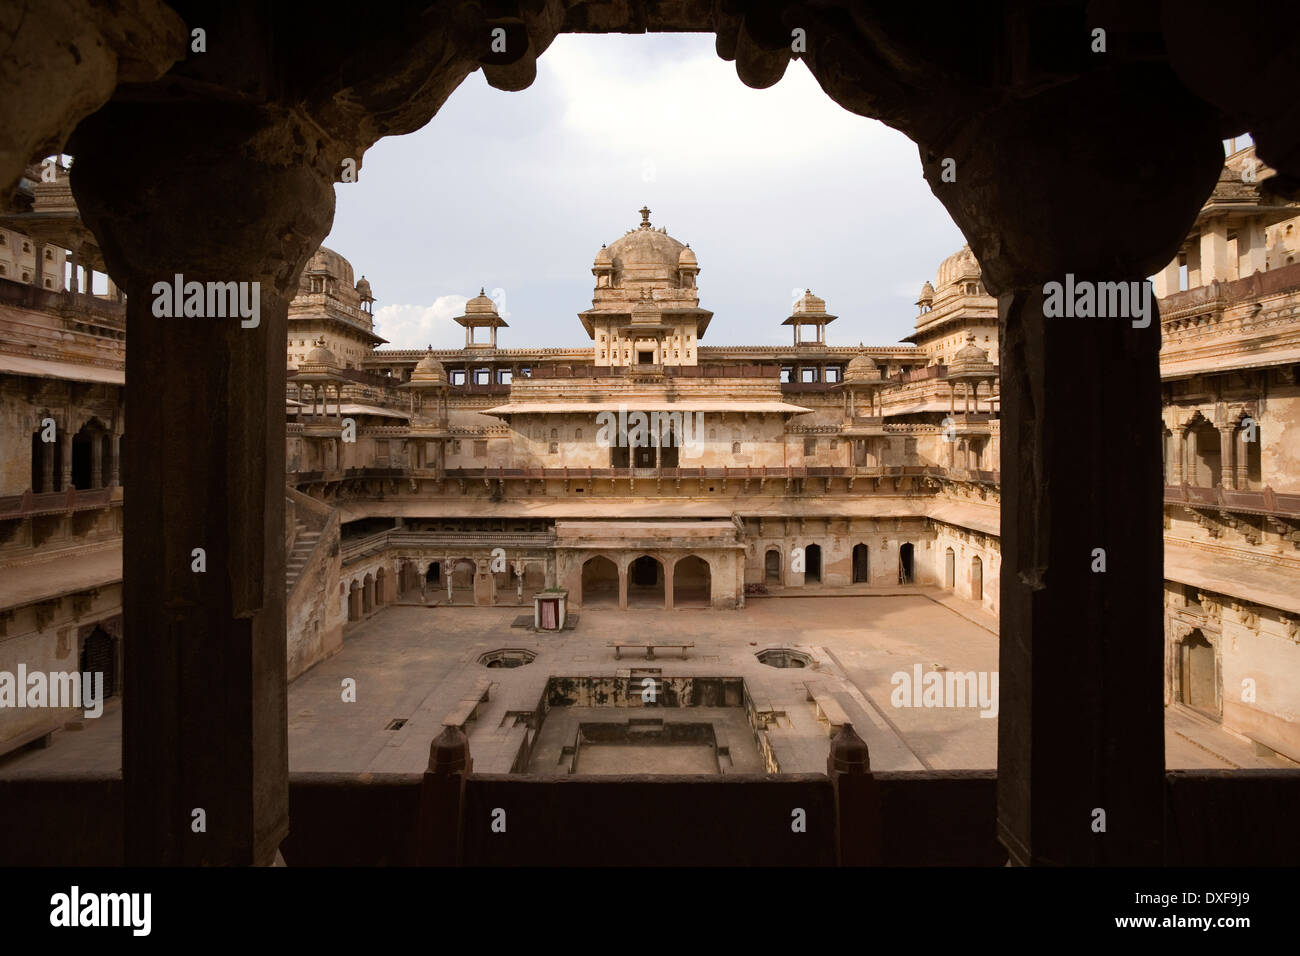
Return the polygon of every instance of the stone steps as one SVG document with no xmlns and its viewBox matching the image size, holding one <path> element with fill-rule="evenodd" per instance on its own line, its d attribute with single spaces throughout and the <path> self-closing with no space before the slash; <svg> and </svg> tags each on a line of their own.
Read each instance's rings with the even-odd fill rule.
<svg viewBox="0 0 1300 956">
<path fill-rule="evenodd" d="M 299 521 L 296 525 L 297 529 L 294 547 L 287 557 L 286 562 L 286 594 L 291 593 L 309 560 L 320 537 L 320 532 L 310 531 L 304 523 Z"/>
</svg>

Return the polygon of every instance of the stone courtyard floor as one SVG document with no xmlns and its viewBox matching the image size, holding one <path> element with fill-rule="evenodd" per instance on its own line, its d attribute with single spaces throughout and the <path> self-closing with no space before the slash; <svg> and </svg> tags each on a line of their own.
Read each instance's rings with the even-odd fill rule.
<svg viewBox="0 0 1300 956">
<path fill-rule="evenodd" d="M 348 632 L 342 650 L 289 685 L 289 754 L 291 771 L 416 772 L 426 767 L 430 742 L 441 730 L 443 719 L 489 683 L 488 697 L 467 729 L 476 772 L 510 772 L 524 732 L 521 715 L 537 711 L 550 677 L 627 677 L 657 670 L 659 678 L 742 678 L 756 709 L 773 715 L 766 736 L 783 772 L 824 772 L 830 730 L 809 699 L 809 685 L 839 708 L 869 745 L 873 770 L 984 769 L 996 767 L 997 720 L 972 707 L 893 706 L 893 674 L 997 671 L 998 645 L 994 618 L 972 604 L 937 590 L 912 588 L 906 594 L 881 594 L 751 597 L 741 611 L 581 609 L 578 627 L 555 636 L 511 627 L 519 608 L 390 606 Z M 102 718 L 56 733 L 48 749 L 28 749 L 0 760 L 0 776 L 120 768 L 121 705 L 113 700 Z M 1170 768 L 1296 767 L 1282 757 L 1256 755 L 1251 743 L 1199 718 L 1171 708 L 1166 711 L 1166 761 Z M 696 644 L 682 661 L 677 650 L 660 650 L 652 662 L 633 650 L 616 660 L 607 640 L 684 641 Z M 591 751 L 588 767 L 605 772 L 636 765 L 655 748 L 641 747 L 634 752 Z M 812 668 L 772 668 L 759 663 L 755 652 L 774 647 L 793 648 L 814 658 Z M 537 659 L 523 667 L 488 668 L 478 663 L 479 655 L 502 648 L 532 650 Z M 709 708 L 627 707 L 618 715 L 690 722 Z M 733 739 L 748 725 L 743 708 L 723 708 L 714 725 Z M 664 752 L 661 772 L 702 768 L 696 751 Z M 344 680 L 355 680 L 355 702 L 343 701 Z M 754 762 L 747 755 L 732 772 L 753 772 Z"/>
</svg>

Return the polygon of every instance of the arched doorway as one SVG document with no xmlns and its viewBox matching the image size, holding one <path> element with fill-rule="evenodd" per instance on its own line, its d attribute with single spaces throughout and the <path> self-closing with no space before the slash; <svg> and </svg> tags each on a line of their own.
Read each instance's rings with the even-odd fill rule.
<svg viewBox="0 0 1300 956">
<path fill-rule="evenodd" d="M 821 582 L 822 565 L 821 560 L 821 549 L 819 545 L 811 544 L 805 548 L 805 584 Z"/>
<path fill-rule="evenodd" d="M 117 666 L 117 641 L 101 628 L 97 626 L 83 642 L 79 663 L 81 672 L 93 675 L 97 673 L 103 673 L 103 696 L 105 700 L 116 695 L 118 687 Z"/>
<path fill-rule="evenodd" d="M 425 583 L 428 585 L 440 586 L 442 582 L 441 573 L 441 562 L 435 561 L 430 563 L 425 574 Z"/>
<path fill-rule="evenodd" d="M 951 547 L 946 550 L 945 559 L 945 575 L 944 579 L 946 588 L 951 590 L 955 588 L 955 552 Z"/>
<path fill-rule="evenodd" d="M 456 561 L 451 576 L 453 594 L 457 592 L 469 593 L 468 603 L 473 603 L 474 578 L 476 569 L 474 562 L 468 559 L 461 559 Z"/>
<path fill-rule="evenodd" d="M 852 583 L 869 583 L 869 553 L 867 545 L 860 543 L 854 546 L 852 553 Z"/>
<path fill-rule="evenodd" d="M 778 549 L 770 549 L 766 552 L 765 559 L 765 582 L 770 585 L 781 585 L 781 555 Z"/>
<path fill-rule="evenodd" d="M 385 601 L 385 596 L 386 576 L 385 569 L 381 567 L 376 571 L 375 584 L 375 606 L 383 605 Z"/>
<path fill-rule="evenodd" d="M 367 573 L 363 581 L 362 594 L 362 615 L 368 615 L 373 610 L 374 604 L 374 579 L 372 575 Z"/>
<path fill-rule="evenodd" d="M 617 567 L 613 561 L 606 557 L 597 555 L 588 559 L 582 566 L 580 603 L 581 607 L 617 607 L 619 600 L 619 576 Z"/>
<path fill-rule="evenodd" d="M 101 444 L 104 432 L 98 421 L 91 419 L 73 436 L 71 457 L 72 473 L 71 481 L 72 487 L 83 490 L 99 487 L 105 483 L 100 472 L 102 460 Z"/>
<path fill-rule="evenodd" d="M 914 580 L 914 545 L 909 542 L 901 545 L 899 553 L 898 578 L 900 584 L 911 584 Z"/>
<path fill-rule="evenodd" d="M 1217 667 L 1214 648 L 1199 629 L 1195 629 L 1182 640 L 1179 646 L 1180 698 L 1185 705 L 1218 720 L 1220 716 Z"/>
<path fill-rule="evenodd" d="M 983 595 L 982 568 L 982 559 L 978 556 L 973 556 L 971 563 L 971 596 L 973 600 L 982 601 Z"/>
<path fill-rule="evenodd" d="M 663 567 L 658 559 L 643 554 L 632 562 L 628 571 L 628 607 L 665 607 L 665 581 Z"/>
<path fill-rule="evenodd" d="M 1187 481 L 1194 486 L 1210 488 L 1221 484 L 1221 457 L 1220 434 L 1217 428 L 1207 420 L 1198 416 L 1197 420 L 1189 426 L 1187 444 L 1190 452 L 1188 464 Z"/>
<path fill-rule="evenodd" d="M 674 567 L 673 600 L 674 608 L 691 607 L 711 607 L 711 571 L 708 562 L 697 556 L 692 555 L 680 559 Z"/>
</svg>

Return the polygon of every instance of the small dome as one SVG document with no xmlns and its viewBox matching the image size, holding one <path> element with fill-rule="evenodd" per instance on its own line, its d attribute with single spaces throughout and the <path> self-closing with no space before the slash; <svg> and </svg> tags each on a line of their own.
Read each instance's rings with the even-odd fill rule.
<svg viewBox="0 0 1300 956">
<path fill-rule="evenodd" d="M 878 366 L 870 357 L 864 354 L 860 354 L 851 360 L 846 368 L 845 375 L 845 383 L 880 381 L 881 375 Z"/>
<path fill-rule="evenodd" d="M 819 314 L 826 314 L 826 305 L 825 300 L 812 294 L 810 290 L 806 289 L 804 294 L 798 301 L 795 306 L 794 311 L 794 315 Z"/>
<path fill-rule="evenodd" d="M 948 379 L 967 377 L 987 376 L 996 371 L 996 367 L 989 361 L 987 351 L 978 347 L 975 343 L 975 332 L 969 332 L 966 339 L 967 344 L 959 350 L 948 364 Z"/>
<path fill-rule="evenodd" d="M 368 298 L 372 297 L 371 285 L 364 274 L 356 284 L 355 289 L 362 298 Z"/>
<path fill-rule="evenodd" d="M 333 366 L 338 368 L 338 362 L 335 356 L 325 346 L 325 339 L 322 334 L 314 343 L 314 347 L 307 355 L 304 364 Z"/>
<path fill-rule="evenodd" d="M 603 245 L 596 255 L 594 261 L 596 267 L 603 267 L 607 268 L 612 266 L 612 258 L 605 245 Z"/>
<path fill-rule="evenodd" d="M 933 301 L 935 294 L 935 289 L 928 280 L 923 285 L 917 304 L 927 303 Z"/>
<path fill-rule="evenodd" d="M 483 315 L 490 314 L 495 315 L 497 311 L 495 304 L 492 299 L 486 296 L 482 287 L 479 294 L 466 302 L 465 311 L 465 315 Z"/>
<path fill-rule="evenodd" d="M 976 258 L 967 243 L 960 250 L 947 258 L 940 266 L 937 276 L 937 288 L 941 291 L 957 282 L 968 279 L 979 280 L 981 275 L 980 267 Z"/>
<path fill-rule="evenodd" d="M 653 228 L 649 220 L 649 209 L 643 207 L 640 211 L 642 218 L 640 225 L 609 244 L 607 251 L 616 273 L 621 275 L 624 284 L 649 284 L 659 288 L 673 288 L 677 282 L 677 272 L 681 267 L 681 257 L 686 248 L 684 244 Z"/>
<path fill-rule="evenodd" d="M 680 268 L 693 267 L 698 267 L 698 262 L 694 253 L 690 248 L 688 244 L 681 252 L 679 256 L 678 263 Z"/>
<path fill-rule="evenodd" d="M 324 246 L 320 246 L 310 259 L 302 273 L 299 283 L 307 283 L 310 275 L 328 275 L 338 281 L 340 285 L 349 288 L 354 288 L 354 272 L 351 263 L 337 252 Z"/>
<path fill-rule="evenodd" d="M 447 380 L 444 367 L 431 351 L 414 367 L 411 378 L 411 383 L 427 384 L 431 385 L 440 384 L 445 384 Z"/>
</svg>

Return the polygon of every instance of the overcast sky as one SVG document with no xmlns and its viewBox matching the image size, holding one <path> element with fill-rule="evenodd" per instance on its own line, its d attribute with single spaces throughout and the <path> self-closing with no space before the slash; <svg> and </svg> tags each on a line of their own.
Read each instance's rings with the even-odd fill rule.
<svg viewBox="0 0 1300 956">
<path fill-rule="evenodd" d="M 598 249 L 637 225 L 642 204 L 652 209 L 652 223 L 697 252 L 701 306 L 716 313 L 702 345 L 786 344 L 792 335 L 780 323 L 790 313 L 794 290 L 810 287 L 839 318 L 828 330 L 830 344 L 891 345 L 912 330 L 920 287 L 964 240 L 922 177 L 916 146 L 883 124 L 847 113 L 825 95 L 801 63 L 792 63 L 784 79 L 770 90 L 749 90 L 714 50 L 712 35 L 560 36 L 539 60 L 537 80 L 524 92 L 506 93 L 490 89 L 480 71 L 470 75 L 429 125 L 413 134 L 381 140 L 365 155 L 358 182 L 336 185 L 337 213 L 328 244 L 370 280 L 377 299 L 376 330 L 396 347 L 461 347 L 464 331 L 449 320 L 481 286 L 497 298 L 510 327 L 499 333 L 501 347 L 589 345 L 576 314 L 592 305 L 592 260 Z"/>
</svg>

